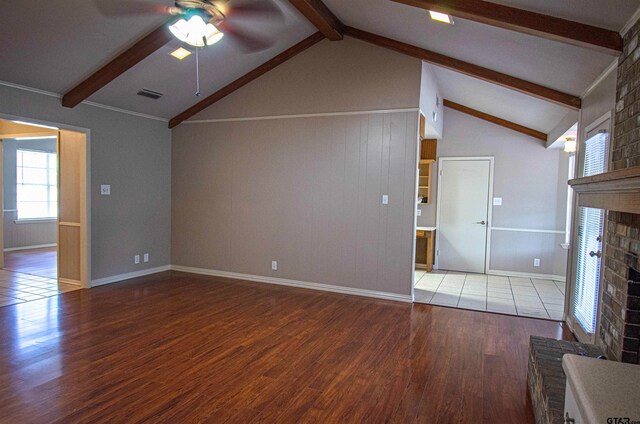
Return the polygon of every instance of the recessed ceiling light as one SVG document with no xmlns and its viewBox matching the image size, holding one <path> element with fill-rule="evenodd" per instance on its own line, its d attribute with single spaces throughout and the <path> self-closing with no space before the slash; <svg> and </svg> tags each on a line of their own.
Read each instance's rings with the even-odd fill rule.
<svg viewBox="0 0 640 424">
<path fill-rule="evenodd" d="M 429 11 L 429 12 L 431 19 L 437 21 L 442 22 L 448 24 L 453 24 L 453 20 L 451 16 L 447 14 L 442 13 L 433 11 Z"/>
<path fill-rule="evenodd" d="M 182 60 L 192 54 L 190 51 L 184 48 L 181 47 L 171 53 L 172 56 L 180 60 Z"/>
</svg>

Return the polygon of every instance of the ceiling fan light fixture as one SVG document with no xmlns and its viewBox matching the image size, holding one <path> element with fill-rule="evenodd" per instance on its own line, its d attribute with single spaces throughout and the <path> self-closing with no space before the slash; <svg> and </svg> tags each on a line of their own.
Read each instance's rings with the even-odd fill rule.
<svg viewBox="0 0 640 424">
<path fill-rule="evenodd" d="M 183 18 L 180 19 L 169 27 L 170 30 L 177 39 L 190 45 L 196 47 L 203 47 L 206 45 L 212 45 L 219 41 L 225 35 L 210 23 L 205 23 L 202 17 L 196 14 L 192 16 L 187 20 Z"/>
<path fill-rule="evenodd" d="M 449 15 L 444 13 L 432 11 L 430 10 L 429 12 L 431 19 L 436 21 L 441 22 L 448 24 L 453 24 L 453 18 Z"/>
</svg>

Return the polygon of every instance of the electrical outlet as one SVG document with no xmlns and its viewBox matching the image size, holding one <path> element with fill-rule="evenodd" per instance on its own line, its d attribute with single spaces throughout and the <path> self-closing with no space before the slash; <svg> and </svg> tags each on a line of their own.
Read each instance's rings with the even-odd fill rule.
<svg viewBox="0 0 640 424">
<path fill-rule="evenodd" d="M 534 267 L 540 267 L 540 260 L 539 258 L 535 258 L 534 261 Z"/>
<path fill-rule="evenodd" d="M 494 197 L 493 200 L 493 205 L 496 206 L 501 206 L 502 204 L 502 198 L 500 197 Z"/>
<path fill-rule="evenodd" d="M 389 196 L 387 195 L 383 195 L 382 198 L 382 204 L 387 205 L 389 202 Z"/>
<path fill-rule="evenodd" d="M 140 255 L 135 255 L 134 258 L 134 264 L 140 264 Z"/>
<path fill-rule="evenodd" d="M 110 195 L 110 185 L 103 184 L 102 186 L 101 184 L 101 195 L 106 195 L 106 196 Z"/>
<path fill-rule="evenodd" d="M 278 268 L 278 262 L 276 261 L 272 261 L 271 265 L 271 269 L 274 271 L 276 271 Z"/>
<path fill-rule="evenodd" d="M 421 216 L 421 209 L 417 209 L 417 216 Z"/>
<path fill-rule="evenodd" d="M 149 253 L 144 253 L 143 258 L 143 262 L 147 263 L 148 261 L 149 263 Z"/>
</svg>

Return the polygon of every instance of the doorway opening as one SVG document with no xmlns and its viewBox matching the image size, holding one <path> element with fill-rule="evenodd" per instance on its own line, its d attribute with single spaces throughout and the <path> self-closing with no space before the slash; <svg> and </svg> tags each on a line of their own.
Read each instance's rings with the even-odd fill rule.
<svg viewBox="0 0 640 424">
<path fill-rule="evenodd" d="M 57 127 L 29 122 L 19 119 L 0 119 L 0 152 L 2 167 L 0 190 L 3 203 L 3 221 L 0 227 L 0 243 L 2 250 L 0 257 L 0 306 L 4 306 L 31 301 L 86 287 L 88 271 L 87 252 L 86 166 L 87 134 L 76 131 L 62 130 Z"/>
</svg>

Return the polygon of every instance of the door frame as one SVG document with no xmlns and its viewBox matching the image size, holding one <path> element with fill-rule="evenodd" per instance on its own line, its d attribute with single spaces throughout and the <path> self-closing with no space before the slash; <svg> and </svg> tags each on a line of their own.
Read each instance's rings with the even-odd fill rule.
<svg viewBox="0 0 640 424">
<path fill-rule="evenodd" d="M 85 153 L 86 173 L 85 178 L 86 184 L 84 196 L 85 200 L 86 228 L 86 232 L 85 239 L 86 239 L 84 256 L 85 260 L 83 266 L 86 270 L 86 276 L 84 281 L 81 281 L 81 288 L 91 288 L 91 205 L 91 130 L 87 128 L 70 125 L 36 118 L 0 113 L 0 119 L 13 121 L 18 120 L 30 124 L 51 126 L 63 130 L 67 130 L 85 134 Z M 0 239 L 0 248 L 4 249 L 4 241 Z"/>
<path fill-rule="evenodd" d="M 479 156 L 475 157 L 440 157 L 438 160 L 438 177 L 437 200 L 436 223 L 436 241 L 435 269 L 439 269 L 439 264 L 440 230 L 440 224 L 442 188 L 442 166 L 444 162 L 459 161 L 473 161 L 484 160 L 489 162 L 489 177 L 488 198 L 485 253 L 484 274 L 490 269 L 490 254 L 492 226 L 492 211 L 493 207 L 492 202 L 493 196 L 494 174 L 494 164 L 495 158 L 492 156 Z"/>
<path fill-rule="evenodd" d="M 587 343 L 596 343 L 599 339 L 598 329 L 601 317 L 602 304 L 601 300 L 604 287 L 603 281 L 606 252 L 606 237 L 608 229 L 608 210 L 605 210 L 601 248 L 602 252 L 596 316 L 596 330 L 594 334 L 587 334 L 580 325 L 576 323 L 573 314 L 573 301 L 575 294 L 578 251 L 579 207 L 579 194 L 574 192 L 572 215 L 571 234 L 566 280 L 566 287 L 564 320 L 578 340 Z M 609 124 L 610 146 L 612 141 L 614 127 L 613 114 L 610 110 L 583 128 L 579 128 L 579 139 L 577 144 L 574 177 L 578 178 L 583 176 L 584 156 L 584 146 L 587 134 L 608 120 Z M 609 150 L 607 160 L 607 167 L 611 170 L 611 155 Z M 580 112 L 579 119 L 581 120 L 582 112 Z"/>
</svg>

